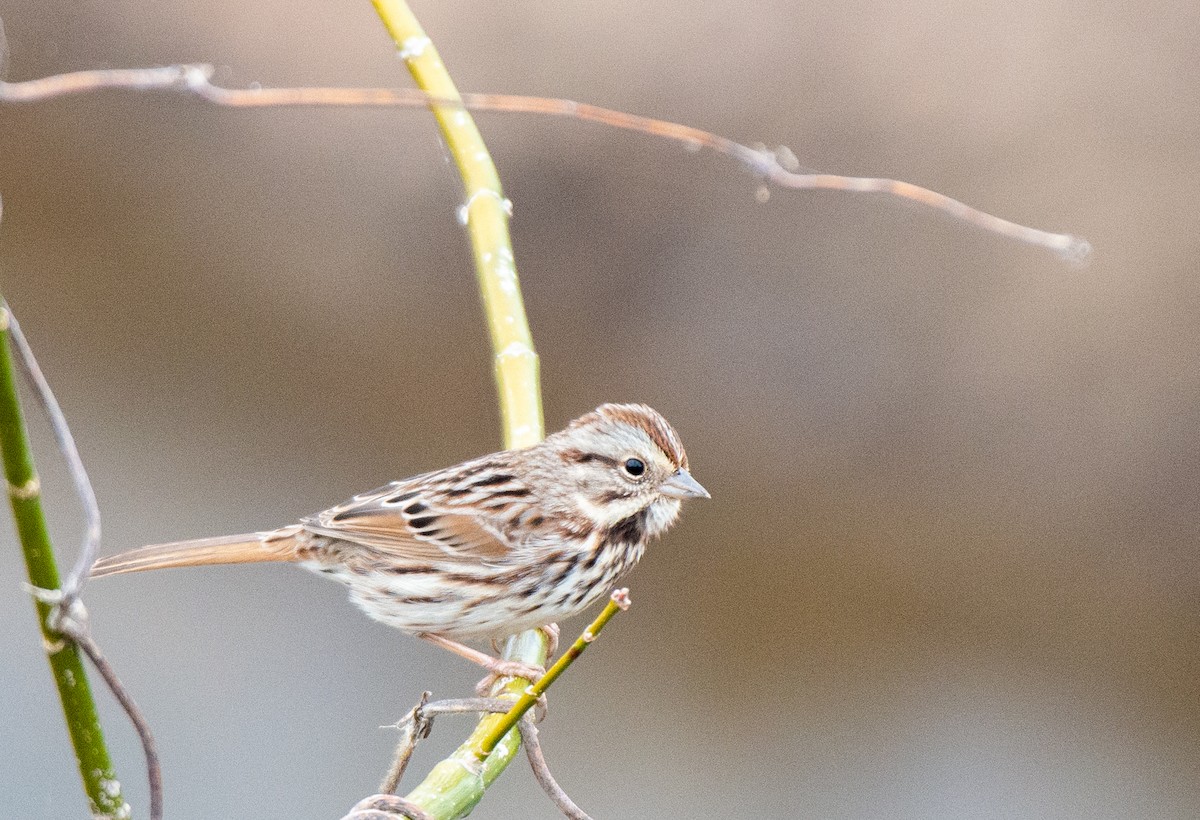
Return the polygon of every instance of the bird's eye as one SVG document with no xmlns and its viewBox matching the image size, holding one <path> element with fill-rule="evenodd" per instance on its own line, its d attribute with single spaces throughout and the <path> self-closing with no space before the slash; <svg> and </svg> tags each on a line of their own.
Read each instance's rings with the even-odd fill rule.
<svg viewBox="0 0 1200 820">
<path fill-rule="evenodd" d="M 645 471 L 645 463 L 636 458 L 630 458 L 625 461 L 623 466 L 626 472 L 630 475 L 636 477 L 641 476 Z"/>
</svg>

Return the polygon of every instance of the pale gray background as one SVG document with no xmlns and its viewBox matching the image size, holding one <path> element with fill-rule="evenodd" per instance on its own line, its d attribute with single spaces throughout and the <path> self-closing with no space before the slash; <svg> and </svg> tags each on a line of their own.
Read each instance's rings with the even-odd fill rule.
<svg viewBox="0 0 1200 820">
<path fill-rule="evenodd" d="M 754 181 L 725 161 L 650 139 L 559 120 L 480 115 L 513 202 L 516 253 L 543 365 L 551 428 L 605 400 L 646 400 L 676 422 L 713 501 L 694 504 L 630 579 L 636 606 L 553 691 L 546 750 L 564 787 L 596 817 L 1043 818 L 1192 818 L 1200 815 L 1200 561 L 1197 557 L 1200 398 L 1197 206 L 1200 11 L 1191 3 L 1031 2 L 416 3 L 461 88 L 569 97 L 686 122 L 743 140 L 790 144 L 806 167 L 914 180 L 1026 224 L 1088 236 L 1097 254 L 1084 271 L 925 210 L 874 197 L 780 193 L 758 205 Z M 453 218 L 460 187 L 424 111 L 224 111 L 169 95 L 106 94 L 0 110 L 0 278 L 73 423 L 105 513 L 106 548 L 279 525 L 372 486 L 496 448 L 498 429 L 486 344 L 463 232 Z M 105 581 L 87 594 L 97 635 L 158 731 L 171 818 L 334 818 L 376 786 L 395 737 L 386 729 L 426 687 L 445 697 L 467 693 L 478 674 L 461 661 L 362 618 L 336 586 L 287 566 L 173 572 Z M 368 3 L 1 2 L 12 80 L 83 68 L 210 60 L 224 83 L 405 85 L 406 75 Z M 7 524 L 0 551 L 0 792 L 14 817 L 58 818 L 85 814 Z M 79 522 L 43 424 L 33 429 L 62 558 L 73 558 Z M 485 799 L 479 818 L 556 818 L 520 762 Z M 106 698 L 103 708 L 121 774 L 142 817 L 146 792 L 134 738 Z M 414 764 L 419 774 L 465 734 L 468 723 L 446 718 Z"/>
</svg>

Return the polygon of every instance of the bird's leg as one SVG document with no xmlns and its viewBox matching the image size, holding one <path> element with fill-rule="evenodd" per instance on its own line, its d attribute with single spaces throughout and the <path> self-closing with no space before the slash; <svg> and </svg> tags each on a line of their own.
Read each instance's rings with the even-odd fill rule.
<svg viewBox="0 0 1200 820">
<path fill-rule="evenodd" d="M 551 658 L 556 653 L 559 643 L 560 629 L 557 623 L 550 623 L 538 628 L 546 635 L 549 643 L 547 655 Z"/>
<path fill-rule="evenodd" d="M 548 657 L 552 657 L 558 649 L 560 630 L 556 623 L 551 623 L 537 628 L 545 634 L 548 640 L 548 649 L 547 653 Z M 498 656 L 502 651 L 499 639 L 493 637 L 490 641 L 493 650 Z"/>
<path fill-rule="evenodd" d="M 488 679 L 495 677 L 517 677 L 535 681 L 545 674 L 545 668 L 516 661 L 511 661 L 493 657 L 483 652 L 436 634 L 423 632 L 416 635 L 421 639 L 452 652 L 487 669 L 491 674 Z"/>
<path fill-rule="evenodd" d="M 559 641 L 559 628 L 557 624 L 552 623 L 537 628 L 545 634 L 548 640 L 547 659 L 552 658 L 557 649 Z M 507 671 L 498 672 L 493 669 L 490 674 L 481 680 L 476 686 L 477 693 L 481 696 L 487 696 L 499 678 L 511 674 Z M 545 667 L 527 666 L 519 663 L 494 659 L 489 659 L 498 665 L 506 665 L 513 664 L 526 667 L 525 671 L 537 672 L 536 675 L 521 674 L 517 676 L 536 682 L 545 672 Z M 499 640 L 493 637 L 490 642 L 494 651 L 499 655 L 502 651 Z M 545 709 L 544 694 L 538 701 Z M 491 669 L 490 664 L 483 664 L 487 668 Z M 473 652 L 469 647 L 463 647 Z M 438 645 L 443 645 L 439 640 Z"/>
</svg>

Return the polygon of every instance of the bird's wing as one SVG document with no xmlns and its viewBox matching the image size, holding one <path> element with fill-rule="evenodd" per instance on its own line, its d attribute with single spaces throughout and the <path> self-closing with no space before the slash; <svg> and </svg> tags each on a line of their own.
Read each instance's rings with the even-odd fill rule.
<svg viewBox="0 0 1200 820">
<path fill-rule="evenodd" d="M 474 563 L 499 561 L 510 555 L 512 547 L 496 527 L 487 522 L 495 513 L 483 514 L 479 507 L 464 502 L 453 490 L 447 491 L 447 482 L 430 480 L 432 476 L 421 476 L 405 481 L 400 481 L 361 495 L 328 510 L 300 520 L 304 528 L 314 533 L 358 544 L 373 553 L 404 562 L 457 562 Z"/>
</svg>

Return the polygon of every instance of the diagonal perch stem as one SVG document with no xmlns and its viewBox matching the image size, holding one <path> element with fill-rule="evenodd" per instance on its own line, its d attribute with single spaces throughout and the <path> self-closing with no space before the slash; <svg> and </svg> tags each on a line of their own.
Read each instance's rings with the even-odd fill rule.
<svg viewBox="0 0 1200 820">
<path fill-rule="evenodd" d="M 510 730 L 525 718 L 529 709 L 536 705 L 549 688 L 599 635 L 611 619 L 617 614 L 628 609 L 631 603 L 627 589 L 620 589 L 613 592 L 607 605 L 550 669 L 535 683 L 529 685 L 515 702 L 494 698 L 481 698 L 444 701 L 428 704 L 429 692 L 425 692 L 419 702 L 399 723 L 403 730 L 393 764 L 381 786 L 381 791 L 387 793 L 395 790 L 418 740 L 427 737 L 432 729 L 432 717 L 439 713 L 481 711 L 503 713 L 487 732 L 480 734 L 473 748 L 476 757 L 481 760 L 486 759 Z"/>
<path fill-rule="evenodd" d="M 627 589 L 620 589 L 612 593 L 609 603 L 582 634 L 538 681 L 528 686 L 508 712 L 489 731 L 478 743 L 477 755 L 482 759 L 490 755 L 500 741 L 538 700 L 545 692 L 587 648 L 616 614 L 629 608 L 631 604 Z"/>
</svg>

